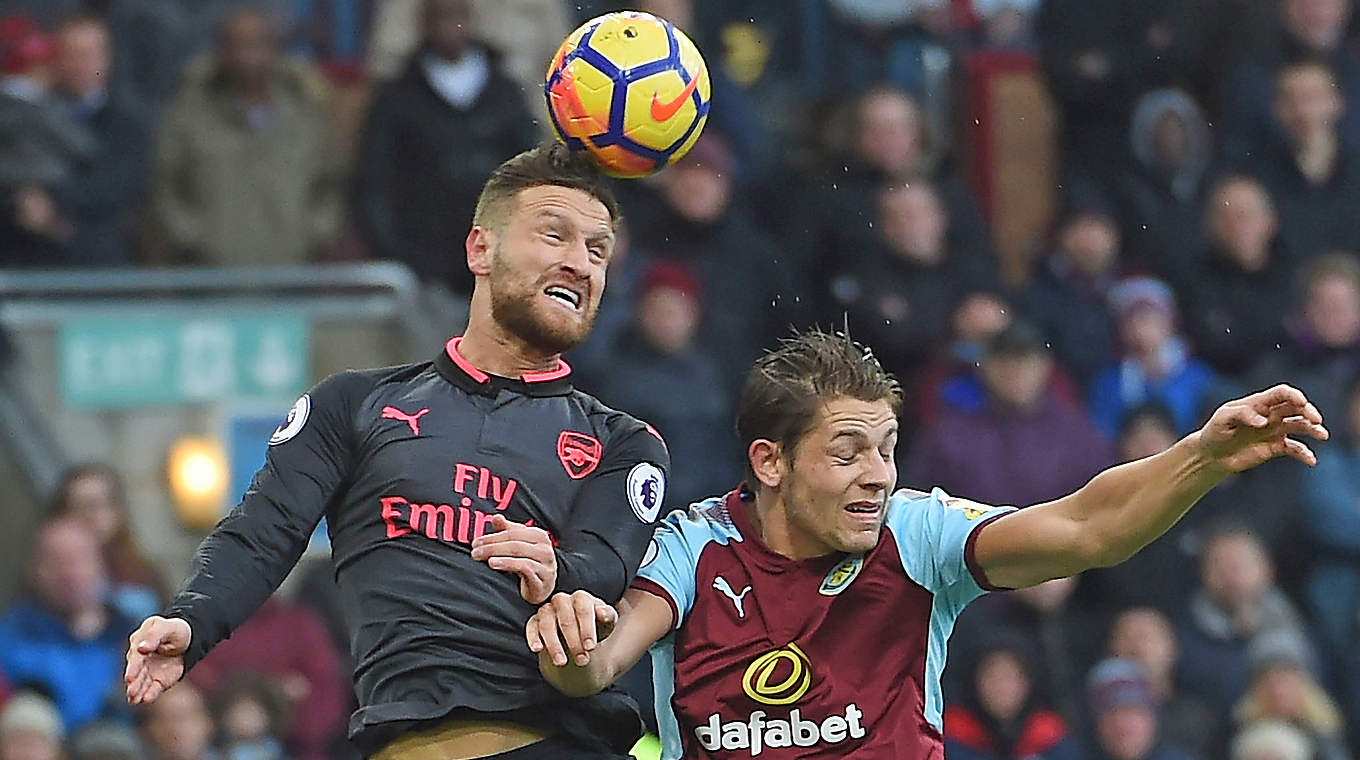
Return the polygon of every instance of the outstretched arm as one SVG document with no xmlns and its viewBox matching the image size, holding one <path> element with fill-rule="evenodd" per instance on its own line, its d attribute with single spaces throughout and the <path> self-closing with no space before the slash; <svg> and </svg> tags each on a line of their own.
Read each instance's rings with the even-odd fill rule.
<svg viewBox="0 0 1360 760">
<path fill-rule="evenodd" d="M 1317 461 L 1311 449 L 1292 436 L 1307 436 L 1324 441 L 1328 436 L 1319 412 L 1300 391 L 1285 384 L 1221 405 L 1202 429 L 1187 436 L 1162 453 L 1104 471 L 1074 493 L 1057 500 L 1017 511 L 981 528 L 976 540 L 975 559 L 992 586 L 1018 588 L 1122 562 L 1172 527 L 1208 491 L 1230 473 L 1243 471 L 1279 456 L 1289 456 L 1311 466 Z"/>
<path fill-rule="evenodd" d="M 548 682 L 567 696 L 578 697 L 595 694 L 607 687 L 639 661 L 648 648 L 668 632 L 675 621 L 670 604 L 654 594 L 635 588 L 626 591 L 616 610 L 586 591 L 556 594 L 526 623 L 526 639 L 531 650 L 539 654 L 540 671 Z"/>
</svg>

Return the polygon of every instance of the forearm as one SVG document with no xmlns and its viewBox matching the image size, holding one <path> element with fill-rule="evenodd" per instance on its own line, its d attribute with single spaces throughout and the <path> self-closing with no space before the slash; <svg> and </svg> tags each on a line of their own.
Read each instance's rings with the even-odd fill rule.
<svg viewBox="0 0 1360 760">
<path fill-rule="evenodd" d="M 601 651 L 592 654 L 589 664 L 583 667 L 573 663 L 559 667 L 552 662 L 551 656 L 546 650 L 539 653 L 539 665 L 540 671 L 549 684 L 565 695 L 571 697 L 583 697 L 597 694 L 616 680 L 618 673 L 613 673 Z"/>
<path fill-rule="evenodd" d="M 1081 525 L 1086 565 L 1101 567 L 1124 561 L 1168 530 L 1206 493 L 1226 476 L 1227 471 L 1211 459 L 1199 445 L 1199 433 L 1195 432 L 1159 454 L 1111 468 L 1101 473 L 1065 500 L 1072 517 Z"/>
</svg>

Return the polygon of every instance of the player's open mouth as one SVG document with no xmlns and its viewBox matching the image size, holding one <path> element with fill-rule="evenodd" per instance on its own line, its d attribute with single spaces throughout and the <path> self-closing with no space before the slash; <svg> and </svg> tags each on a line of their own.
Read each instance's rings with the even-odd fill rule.
<svg viewBox="0 0 1360 760">
<path fill-rule="evenodd" d="M 544 292 L 546 295 L 574 310 L 579 311 L 582 300 L 582 295 L 564 286 L 554 285 L 546 288 Z"/>
<path fill-rule="evenodd" d="M 844 509 L 859 518 L 870 518 L 878 516 L 881 510 L 883 505 L 881 501 L 873 500 L 860 500 L 847 505 Z"/>
</svg>

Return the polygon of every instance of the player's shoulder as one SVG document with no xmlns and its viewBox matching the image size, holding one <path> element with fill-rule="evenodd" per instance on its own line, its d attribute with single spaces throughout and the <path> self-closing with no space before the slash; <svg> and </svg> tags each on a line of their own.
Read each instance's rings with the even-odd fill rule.
<svg viewBox="0 0 1360 760">
<path fill-rule="evenodd" d="M 347 369 L 331 374 L 313 386 L 313 394 L 322 393 L 362 399 L 382 387 L 395 383 L 403 383 L 415 379 L 423 373 L 429 371 L 432 366 L 431 362 L 423 362 L 362 369 Z"/>
<path fill-rule="evenodd" d="M 950 495 L 936 486 L 928 491 L 906 488 L 899 489 L 891 494 L 888 501 L 885 523 L 891 528 L 902 528 L 911 524 L 924 522 L 931 523 L 956 515 L 966 521 L 974 521 L 981 517 L 1012 510 L 1013 507 L 994 506 Z"/>
<path fill-rule="evenodd" d="M 712 541 L 721 545 L 743 540 L 740 532 L 728 510 L 725 496 L 715 496 L 692 504 L 686 508 L 673 510 L 657 524 L 657 539 L 681 541 L 695 549 Z"/>
<path fill-rule="evenodd" d="M 665 442 L 660 433 L 650 424 L 624 411 L 611 407 L 592 395 L 578 389 L 573 389 L 572 398 L 585 414 L 595 429 L 613 439 L 622 439 L 633 435 L 644 436 L 658 442 L 662 449 L 666 448 Z"/>
</svg>

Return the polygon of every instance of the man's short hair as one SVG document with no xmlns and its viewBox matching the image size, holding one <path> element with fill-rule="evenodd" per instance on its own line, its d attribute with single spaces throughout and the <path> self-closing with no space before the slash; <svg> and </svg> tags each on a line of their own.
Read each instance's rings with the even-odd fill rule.
<svg viewBox="0 0 1360 760">
<path fill-rule="evenodd" d="M 612 222 L 616 227 L 621 218 L 620 210 L 607 180 L 590 158 L 583 153 L 571 150 L 561 143 L 556 141 L 538 145 L 505 161 L 493 171 L 480 193 L 473 218 L 473 224 L 491 229 L 499 228 L 508 217 L 511 203 L 519 192 L 527 188 L 549 185 L 578 189 L 588 193 L 604 204 L 610 215 Z"/>
<path fill-rule="evenodd" d="M 783 340 L 778 348 L 760 358 L 749 373 L 741 396 L 737 416 L 737 431 L 745 452 L 753 441 L 760 439 L 775 441 L 791 454 L 803 436 L 814 427 L 821 403 L 844 397 L 871 402 L 887 401 L 895 414 L 901 412 L 902 392 L 898 381 L 885 371 L 870 349 L 844 334 L 811 330 Z M 748 458 L 746 468 L 748 477 L 753 475 Z"/>
</svg>

